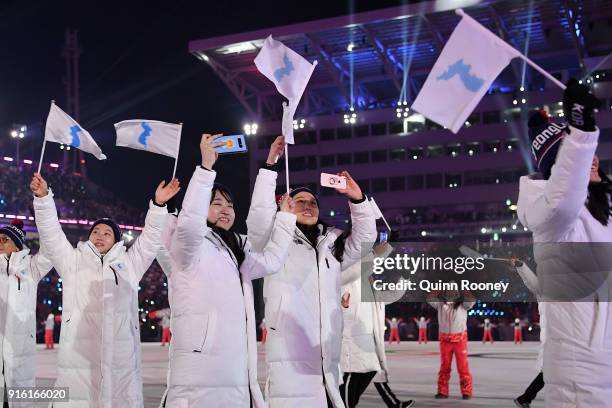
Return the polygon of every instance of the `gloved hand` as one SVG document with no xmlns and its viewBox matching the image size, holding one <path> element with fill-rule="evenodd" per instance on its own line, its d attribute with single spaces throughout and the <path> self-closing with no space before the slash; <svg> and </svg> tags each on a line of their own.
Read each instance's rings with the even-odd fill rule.
<svg viewBox="0 0 612 408">
<path fill-rule="evenodd" d="M 577 80 L 573 78 L 567 82 L 563 97 L 563 103 L 564 115 L 566 119 L 571 126 L 584 131 L 595 131 L 596 125 L 594 114 L 594 109 L 601 107 L 601 101 L 594 96 L 586 85 L 579 84 Z"/>
</svg>

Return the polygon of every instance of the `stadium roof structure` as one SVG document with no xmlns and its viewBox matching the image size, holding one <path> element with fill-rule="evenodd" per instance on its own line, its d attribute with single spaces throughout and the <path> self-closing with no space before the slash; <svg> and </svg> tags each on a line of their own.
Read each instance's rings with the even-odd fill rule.
<svg viewBox="0 0 612 408">
<path fill-rule="evenodd" d="M 419 2 L 396 7 L 241 33 L 190 41 L 189 51 L 211 67 L 224 82 L 254 120 L 277 120 L 282 117 L 281 100 L 272 83 L 257 71 L 253 61 L 265 39 L 270 34 L 311 61 L 318 60 L 319 64 L 314 72 L 301 103 L 301 114 L 306 116 L 346 111 L 351 105 L 358 109 L 369 109 L 394 105 L 402 95 L 410 102 L 416 95 L 460 18 L 453 10 L 463 6 L 465 12 L 549 71 L 570 70 L 572 75 L 584 76 L 587 72 L 585 59 L 609 54 L 612 50 L 612 0 L 507 0 L 491 1 L 461 0 L 440 0 Z M 515 60 L 500 76 L 488 92 L 512 92 L 524 84 L 527 89 L 541 88 L 544 81 L 539 73 L 528 69 L 526 81 L 522 81 L 522 62 Z"/>
</svg>

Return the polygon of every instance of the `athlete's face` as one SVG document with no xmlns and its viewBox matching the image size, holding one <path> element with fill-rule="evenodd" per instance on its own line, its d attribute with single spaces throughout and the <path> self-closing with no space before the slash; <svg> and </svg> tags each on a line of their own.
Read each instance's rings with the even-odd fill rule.
<svg viewBox="0 0 612 408">
<path fill-rule="evenodd" d="M 115 243 L 114 233 L 111 227 L 105 224 L 99 224 L 94 227 L 90 235 L 89 239 L 100 253 L 101 254 L 106 254 L 112 247 Z"/>
<path fill-rule="evenodd" d="M 235 214 L 232 202 L 218 190 L 217 190 L 210 205 L 207 218 L 210 223 L 225 230 L 229 230 L 233 225 L 235 218 Z"/>
<path fill-rule="evenodd" d="M 593 183 L 598 183 L 602 181 L 602 180 L 598 172 L 599 168 L 599 159 L 597 155 L 594 155 L 593 157 L 590 175 L 590 182 Z"/>
<path fill-rule="evenodd" d="M 294 202 L 295 206 L 292 212 L 296 215 L 298 223 L 305 225 L 316 225 L 319 215 L 319 210 L 317 202 L 314 196 L 307 192 L 300 192 L 293 197 Z"/>
<path fill-rule="evenodd" d="M 7 236 L 3 234 L 0 234 L 0 254 L 8 254 L 19 251 L 18 250 L 18 249 L 14 242 Z"/>
</svg>

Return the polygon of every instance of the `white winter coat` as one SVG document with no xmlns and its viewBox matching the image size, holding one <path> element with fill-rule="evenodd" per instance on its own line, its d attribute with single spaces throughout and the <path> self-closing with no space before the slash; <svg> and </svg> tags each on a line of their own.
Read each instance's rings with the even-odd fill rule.
<svg viewBox="0 0 612 408">
<path fill-rule="evenodd" d="M 596 292 L 588 294 L 581 301 L 561 302 L 547 301 L 546 306 L 546 341 L 544 345 L 544 378 L 546 385 L 546 406 L 555 408 L 574 407 L 612 407 L 612 309 L 610 293 L 610 276 Z M 585 205 L 591 164 L 597 146 L 599 131 L 586 132 L 570 127 L 571 133 L 563 139 L 548 181 L 521 177 L 518 205 L 518 215 L 521 222 L 532 231 L 534 243 L 603 242 L 611 243 L 612 239 L 612 221 L 606 227 L 593 218 Z M 550 253 L 542 246 L 535 246 L 534 256 L 538 266 L 537 272 L 540 283 L 544 274 L 561 270 L 568 271 L 568 265 L 573 265 L 578 277 L 583 269 L 575 264 L 591 267 L 600 260 L 595 252 L 577 257 L 572 251 L 562 250 L 558 246 L 552 246 Z M 569 280 L 573 274 L 566 274 Z"/>
<path fill-rule="evenodd" d="M 268 375 L 265 391 L 270 408 L 287 407 L 326 407 L 326 390 L 335 408 L 344 406 L 339 392 L 340 376 L 340 358 L 343 321 L 340 303 L 341 291 L 341 271 L 361 259 L 361 243 L 373 243 L 376 239 L 375 218 L 370 204 L 367 200 L 358 204 L 350 203 L 352 233 L 346 241 L 342 264 L 332 254 L 334 242 L 343 231 L 331 227 L 319 237 L 315 249 L 298 228 L 291 240 L 288 258 L 280 272 L 264 279 L 265 316 L 268 332 L 266 344 L 266 355 Z M 276 172 L 261 168 L 255 184 L 255 191 L 247 220 L 249 240 L 254 247 L 264 243 L 277 214 L 275 200 Z"/>
<path fill-rule="evenodd" d="M 140 329 L 138 315 L 138 283 L 153 261 L 161 243 L 161 235 L 167 212 L 166 208 L 156 206 L 151 202 L 143 231 L 127 251 L 122 241 L 118 242 L 102 257 L 91 241 L 79 242 L 75 249 L 67 239 L 58 220 L 52 192 L 46 196 L 34 199 L 35 218 L 40 238 L 42 252 L 51 260 L 63 283 L 63 310 L 56 387 L 69 387 L 70 403 L 53 403 L 54 407 L 89 408 L 143 407 L 141 363 Z"/>
<path fill-rule="evenodd" d="M 0 375 L 1 383 L 9 387 L 35 387 L 36 318 L 37 284 L 48 273 L 52 266 L 50 261 L 41 254 L 29 255 L 29 249 L 25 248 L 23 250 L 6 255 L 0 255 L 0 355 L 2 359 L 2 369 Z M 30 407 L 34 403 L 11 403 L 11 407 Z M 0 393 L 0 405 L 3 401 L 4 395 Z"/>
<path fill-rule="evenodd" d="M 544 343 L 546 339 L 546 313 L 545 308 L 547 302 L 540 301 L 541 299 L 538 279 L 534 272 L 525 263 L 521 266 L 516 268 L 517 271 L 528 289 L 535 295 L 538 300 L 538 309 L 540 317 L 540 346 L 538 351 L 538 355 L 535 366 L 537 371 L 540 372 L 543 370 L 543 365 Z"/>
<path fill-rule="evenodd" d="M 257 381 L 257 347 L 252 280 L 279 270 L 284 262 L 288 251 L 288 246 L 295 229 L 295 215 L 283 212 L 277 217 L 273 234 L 261 253 L 252 252 L 248 242 L 244 244 L 245 259 L 239 270 L 234 255 L 219 236 L 210 229 L 206 223 L 213 184 L 217 173 L 198 167 L 189 183 L 170 249 L 172 271 L 169 275 L 169 299 L 172 312 L 171 327 L 173 338 L 170 347 L 170 355 L 168 385 L 165 406 L 169 408 L 200 408 L 249 407 L 251 397 L 254 408 L 264 408 L 264 400 Z"/>
<path fill-rule="evenodd" d="M 388 370 L 386 358 L 384 337 L 385 329 L 385 305 L 399 300 L 405 292 L 399 291 L 373 291 L 371 284 L 362 284 L 362 262 L 353 265 L 342 273 L 342 294 L 350 293 L 349 308 L 342 308 L 344 324 L 342 339 L 341 368 L 343 372 L 356 372 L 360 373 L 377 371 L 374 382 L 388 382 Z M 367 297 L 368 302 L 362 299 L 362 293 L 365 290 L 371 291 L 371 295 Z M 371 262 L 375 255 L 371 254 L 362 260 L 363 263 Z M 381 257 L 386 257 L 392 252 L 390 245 Z M 364 270 L 371 270 L 368 266 L 364 266 Z"/>
</svg>

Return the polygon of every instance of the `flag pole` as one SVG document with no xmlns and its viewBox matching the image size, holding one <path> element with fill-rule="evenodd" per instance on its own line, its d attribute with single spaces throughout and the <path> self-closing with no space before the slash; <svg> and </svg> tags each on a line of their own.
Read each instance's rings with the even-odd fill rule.
<svg viewBox="0 0 612 408">
<path fill-rule="evenodd" d="M 517 56 L 524 60 L 528 64 L 539 72 L 552 82 L 563 90 L 567 87 L 561 82 L 530 59 L 522 53 L 513 47 L 505 41 L 497 36 L 496 36 L 502 43 L 513 50 L 519 54 Z M 467 14 L 461 8 L 455 10 L 456 14 L 462 17 L 466 17 L 472 20 L 477 24 L 484 30 L 491 32 L 489 30 L 477 21 Z"/>
<path fill-rule="evenodd" d="M 520 56 L 524 61 L 532 67 L 543 75 L 552 82 L 563 90 L 565 90 L 566 86 L 556 78 L 542 68 L 538 65 L 533 62 L 533 61 L 523 54 L 521 52 Z"/>
<path fill-rule="evenodd" d="M 43 145 L 39 162 L 37 174 L 38 173 L 40 174 L 44 154 L 46 145 L 46 139 L 43 141 Z"/>
<path fill-rule="evenodd" d="M 41 169 L 43 161 L 44 154 L 46 146 L 46 134 L 42 136 L 44 137 L 43 141 L 43 144 L 41 152 L 41 154 L 39 162 L 38 169 L 37 173 L 40 174 Z M 51 100 L 51 109 L 55 103 L 55 101 L 53 100 Z M 45 131 L 46 133 L 46 128 Z"/>
<path fill-rule="evenodd" d="M 177 169 L 178 159 L 180 147 L 180 143 L 182 132 L 182 130 L 183 122 L 179 123 L 179 135 L 177 145 L 175 161 L 174 165 L 173 174 L 171 180 L 172 180 L 175 178 Z"/>
<path fill-rule="evenodd" d="M 382 213 L 381 212 L 382 219 L 384 223 L 389 231 L 390 233 L 391 231 L 391 229 L 387 221 Z"/>
<path fill-rule="evenodd" d="M 288 196 L 290 191 L 289 182 L 289 175 L 288 156 L 288 145 L 286 142 L 284 147 L 285 151 L 285 163 L 286 183 L 286 188 L 287 194 Z"/>
</svg>

